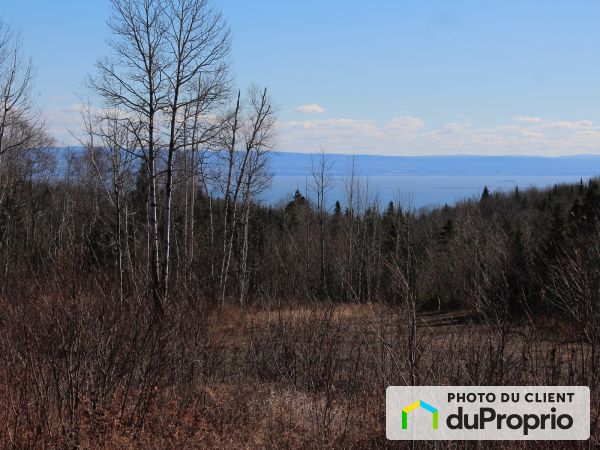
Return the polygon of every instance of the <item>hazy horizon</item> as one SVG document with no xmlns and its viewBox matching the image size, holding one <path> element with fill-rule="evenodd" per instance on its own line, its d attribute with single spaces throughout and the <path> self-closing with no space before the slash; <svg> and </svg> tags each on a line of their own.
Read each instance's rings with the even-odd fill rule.
<svg viewBox="0 0 600 450">
<path fill-rule="evenodd" d="M 516 155 L 509 156 L 487 155 L 433 155 L 411 156 L 325 154 L 330 189 L 326 194 L 326 205 L 331 209 L 338 199 L 345 206 L 346 182 L 354 163 L 354 175 L 363 187 L 369 186 L 369 196 L 383 206 L 390 201 L 410 201 L 415 208 L 444 206 L 479 197 L 485 185 L 493 192 L 506 192 L 518 188 L 524 190 L 531 187 L 543 189 L 556 184 L 584 181 L 597 176 L 600 165 L 600 155 L 546 156 Z M 312 197 L 312 167 L 318 165 L 321 154 L 278 151 L 272 153 L 270 161 L 271 184 L 259 197 L 263 203 L 273 205 L 290 200 L 296 190 L 307 196 Z M 56 147 L 58 151 L 81 150 L 81 147 Z M 213 195 L 219 196 L 223 194 L 214 190 Z"/>
</svg>

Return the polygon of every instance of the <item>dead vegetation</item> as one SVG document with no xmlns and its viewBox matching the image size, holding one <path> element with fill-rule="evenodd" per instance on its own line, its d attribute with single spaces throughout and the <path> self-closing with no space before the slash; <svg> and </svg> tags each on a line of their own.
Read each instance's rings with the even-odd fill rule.
<svg viewBox="0 0 600 450">
<path fill-rule="evenodd" d="M 115 307 L 115 302 L 75 291 L 71 297 L 20 298 L 18 302 L 2 301 L 0 392 L 1 446 L 15 448 L 380 448 L 403 445 L 386 441 L 384 398 L 386 386 L 410 384 L 412 372 L 417 384 L 445 385 L 468 384 L 478 385 L 561 384 L 591 386 L 594 404 L 597 381 L 597 356 L 569 330 L 560 330 L 549 324 L 539 329 L 524 321 L 505 327 L 469 320 L 470 314 L 418 314 L 417 341 L 411 345 L 405 308 L 374 304 L 323 304 L 252 308 L 244 311 L 228 306 L 208 311 L 187 306 L 161 322 L 153 322 L 141 306 Z M 592 439 L 581 448 L 597 441 L 598 409 L 593 407 Z M 442 448 L 465 448 L 469 445 L 445 443 Z M 406 356 L 414 344 L 417 352 L 413 362 Z M 514 444 L 497 444 L 496 448 L 514 448 Z M 535 448 L 553 448 L 540 443 Z"/>
</svg>

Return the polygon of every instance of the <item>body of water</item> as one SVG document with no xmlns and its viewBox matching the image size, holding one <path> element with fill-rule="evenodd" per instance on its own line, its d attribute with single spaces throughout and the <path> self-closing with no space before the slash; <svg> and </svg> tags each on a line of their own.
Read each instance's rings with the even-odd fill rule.
<svg viewBox="0 0 600 450">
<path fill-rule="evenodd" d="M 558 183 L 574 183 L 600 174 L 600 155 L 583 155 L 559 157 L 515 156 L 467 156 L 463 155 L 449 156 L 384 156 L 327 154 L 326 159 L 327 171 L 331 181 L 329 190 L 326 195 L 326 202 L 331 208 L 338 199 L 342 205 L 346 206 L 346 177 L 352 171 L 363 189 L 368 186 L 369 200 L 377 200 L 383 208 L 389 201 L 401 200 L 404 205 L 409 203 L 415 208 L 451 205 L 466 199 L 479 198 L 485 185 L 493 192 L 514 190 L 517 186 L 523 190 L 529 187 L 546 188 Z M 268 204 L 288 203 L 296 190 L 314 199 L 312 185 L 312 167 L 318 167 L 320 155 L 302 153 L 276 152 L 271 155 L 270 165 L 273 176 L 271 187 L 261 195 L 261 201 Z M 54 148 L 59 164 L 59 171 L 66 167 L 65 156 L 70 152 L 81 152 L 82 148 Z M 206 164 L 218 166 L 223 163 L 215 157 Z M 215 195 L 222 195 L 218 190 Z"/>
<path fill-rule="evenodd" d="M 479 198 L 485 185 L 493 192 L 514 190 L 517 186 L 523 190 L 530 187 L 545 188 L 561 183 L 575 183 L 582 179 L 586 181 L 600 173 L 600 155 L 583 155 L 563 157 L 505 156 L 426 156 L 420 157 L 327 155 L 326 159 L 331 182 L 330 190 L 326 195 L 327 204 L 331 207 L 337 200 L 346 205 L 346 178 L 352 167 L 362 187 L 368 186 L 370 199 L 376 199 L 382 207 L 391 200 L 396 202 L 399 198 L 404 204 L 411 203 L 414 208 L 431 207 L 450 205 L 465 199 Z M 262 195 L 263 202 L 273 204 L 289 201 L 295 190 L 313 197 L 311 168 L 318 166 L 319 155 L 281 152 L 273 155 L 271 164 L 273 179 L 270 189 Z"/>
<path fill-rule="evenodd" d="M 499 175 L 478 176 L 474 175 L 444 175 L 434 176 L 430 175 L 380 176 L 360 176 L 356 178 L 363 187 L 368 186 L 369 197 L 378 201 L 382 206 L 391 201 L 397 202 L 399 198 L 405 205 L 411 203 L 414 208 L 442 206 L 446 204 L 451 205 L 462 200 L 480 197 L 483 188 L 487 185 L 492 192 L 505 191 L 513 191 L 517 186 L 523 190 L 529 187 L 545 188 L 558 183 L 576 183 L 583 177 L 577 176 L 514 176 L 510 177 Z M 311 181 L 309 177 L 293 175 L 275 175 L 270 188 L 262 197 L 266 203 L 275 204 L 289 201 L 297 188 L 304 196 L 308 192 L 309 197 L 315 196 L 310 185 Z M 334 177 L 331 181 L 331 188 L 326 195 L 327 204 L 331 207 L 338 199 L 342 205 L 346 205 L 346 183 L 343 179 Z"/>
</svg>

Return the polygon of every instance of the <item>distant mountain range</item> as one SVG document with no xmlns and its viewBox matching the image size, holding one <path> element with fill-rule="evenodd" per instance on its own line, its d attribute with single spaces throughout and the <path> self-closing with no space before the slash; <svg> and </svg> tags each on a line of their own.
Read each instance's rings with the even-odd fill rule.
<svg viewBox="0 0 600 450">
<path fill-rule="evenodd" d="M 436 176 L 572 176 L 590 177 L 600 173 L 600 155 L 584 155 L 553 157 L 527 156 L 486 156 L 464 155 L 438 156 L 391 156 L 326 154 L 331 175 L 342 176 L 348 174 L 353 158 L 356 175 L 363 176 L 394 176 L 403 175 Z M 272 153 L 271 170 L 275 176 L 303 176 L 311 173 L 311 164 L 317 165 L 320 155 L 308 153 L 285 152 L 281 151 Z M 67 150 L 78 152 L 81 147 L 58 147 L 54 149 L 58 155 L 64 155 Z"/>
</svg>

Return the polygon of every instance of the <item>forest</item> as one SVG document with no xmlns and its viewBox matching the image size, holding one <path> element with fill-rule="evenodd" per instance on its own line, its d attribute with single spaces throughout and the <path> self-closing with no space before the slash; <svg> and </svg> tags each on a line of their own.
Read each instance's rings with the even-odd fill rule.
<svg viewBox="0 0 600 450">
<path fill-rule="evenodd" d="M 580 448 L 597 445 L 599 409 L 594 405 L 600 374 L 600 180 L 593 179 L 548 188 L 493 192 L 485 188 L 480 197 L 440 208 L 415 210 L 407 192 L 390 201 L 371 191 L 352 164 L 343 180 L 345 198 L 330 198 L 332 177 L 326 154 L 315 155 L 305 192 L 292 192 L 276 206 L 260 202 L 270 179 L 269 156 L 276 146 L 276 109 L 267 89 L 255 86 L 238 91 L 229 70 L 230 32 L 221 13 L 205 0 L 112 0 L 110 47 L 86 82 L 90 96 L 81 111 L 83 128 L 76 133 L 80 147 L 57 149 L 33 99 L 33 67 L 23 52 L 18 32 L 6 24 L 0 25 L 0 443 L 5 448 L 385 448 L 397 445 L 385 439 L 385 388 L 389 385 L 586 385 L 592 389 L 592 438 Z M 518 443 L 497 443 L 489 448 L 520 448 Z M 448 443 L 448 448 L 472 448 L 468 444 Z"/>
</svg>

